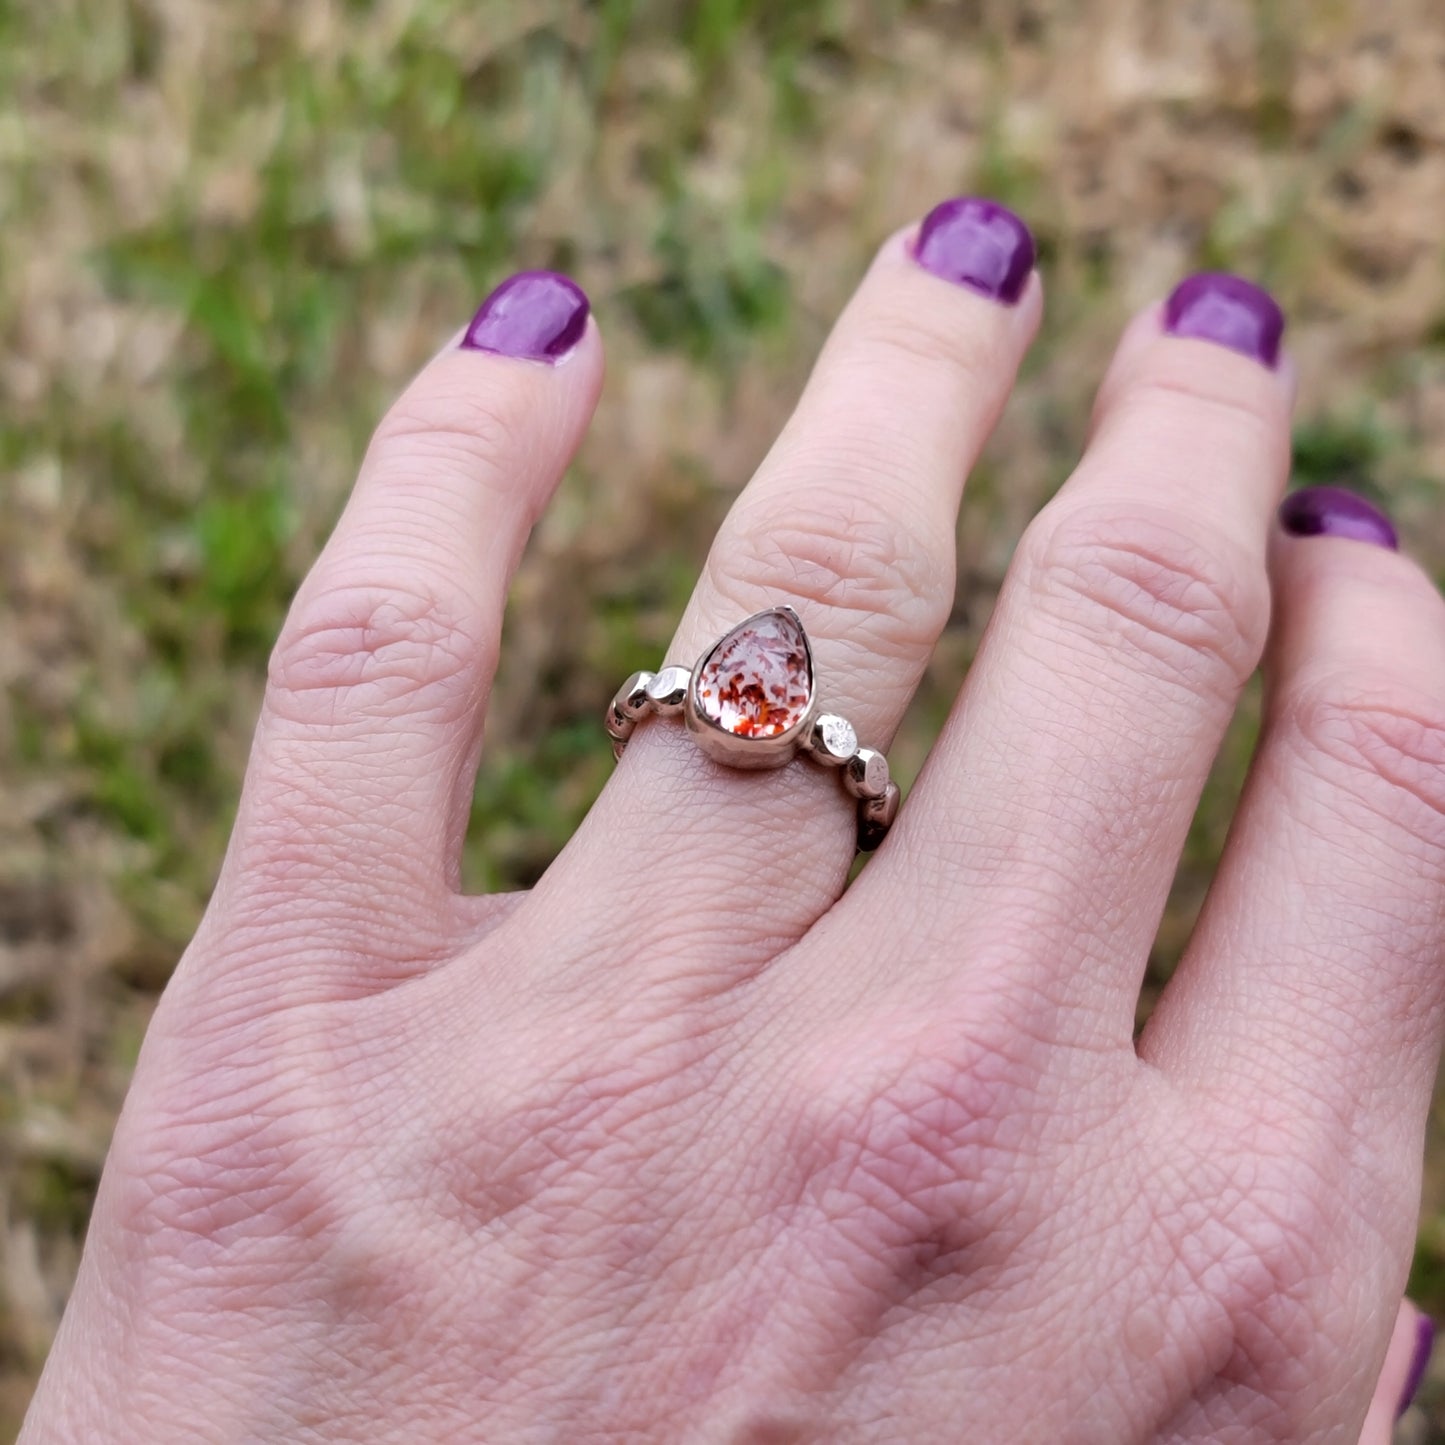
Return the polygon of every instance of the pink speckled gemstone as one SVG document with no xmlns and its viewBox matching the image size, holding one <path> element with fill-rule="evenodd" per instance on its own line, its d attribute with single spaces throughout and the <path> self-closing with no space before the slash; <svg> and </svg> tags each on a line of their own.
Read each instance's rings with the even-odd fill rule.
<svg viewBox="0 0 1445 1445">
<path fill-rule="evenodd" d="M 738 737 L 776 738 L 799 724 L 807 713 L 814 686 L 808 645 L 799 620 L 789 609 L 774 609 L 749 618 L 726 635 L 704 661 L 698 674 L 696 697 L 698 713 Z"/>
</svg>

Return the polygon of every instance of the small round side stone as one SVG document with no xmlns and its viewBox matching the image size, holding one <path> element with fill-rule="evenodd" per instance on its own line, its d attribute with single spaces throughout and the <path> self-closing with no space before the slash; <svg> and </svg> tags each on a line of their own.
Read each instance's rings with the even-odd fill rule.
<svg viewBox="0 0 1445 1445">
<path fill-rule="evenodd" d="M 830 766 L 842 766 L 858 752 L 858 741 L 855 729 L 846 719 L 838 715 L 822 714 L 814 721 L 807 745 L 816 760 Z"/>
</svg>

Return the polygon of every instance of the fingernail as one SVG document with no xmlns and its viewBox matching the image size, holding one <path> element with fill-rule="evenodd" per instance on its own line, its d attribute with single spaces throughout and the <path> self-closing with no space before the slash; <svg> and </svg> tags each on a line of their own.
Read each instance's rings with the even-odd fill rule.
<svg viewBox="0 0 1445 1445">
<path fill-rule="evenodd" d="M 1398 537 L 1393 525 L 1383 512 L 1359 495 L 1338 487 L 1321 485 L 1302 489 L 1287 495 L 1279 508 L 1279 519 L 1284 531 L 1297 537 L 1324 536 L 1340 537 L 1371 543 L 1398 551 Z"/>
<path fill-rule="evenodd" d="M 1033 237 L 1024 222 L 1010 210 L 988 199 L 963 197 L 944 201 L 925 216 L 913 246 L 914 259 L 925 269 L 943 279 L 959 284 L 1005 304 L 1017 303 L 1035 265 L 1036 249 Z"/>
<path fill-rule="evenodd" d="M 583 336 L 590 308 L 586 294 L 570 279 L 553 271 L 521 271 L 500 284 L 481 305 L 468 328 L 462 342 L 463 348 L 490 352 L 517 358 L 554 363 L 573 349 Z"/>
<path fill-rule="evenodd" d="M 1417 1317 L 1415 1349 L 1409 1372 L 1396 1413 L 1396 1420 L 1402 1417 L 1412 1404 L 1424 1378 L 1432 1354 L 1435 1335 L 1434 1323 L 1429 1316 L 1422 1313 Z"/>
<path fill-rule="evenodd" d="M 1176 336 L 1207 341 L 1232 349 L 1272 369 L 1277 365 L 1285 322 L 1283 313 L 1269 293 L 1245 279 L 1225 273 L 1199 273 L 1180 282 L 1168 299 L 1165 310 L 1165 330 Z"/>
</svg>

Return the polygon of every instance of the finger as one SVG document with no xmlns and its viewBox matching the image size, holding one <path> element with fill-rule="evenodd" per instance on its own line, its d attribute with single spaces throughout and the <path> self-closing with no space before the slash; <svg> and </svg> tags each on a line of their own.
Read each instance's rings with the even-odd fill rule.
<svg viewBox="0 0 1445 1445">
<path fill-rule="evenodd" d="M 1391 1445 L 1396 1423 L 1410 1407 L 1422 1382 L 1433 1351 L 1434 1329 L 1432 1320 L 1406 1299 L 1400 1305 L 1385 1360 L 1360 1439 L 1360 1445 Z"/>
<path fill-rule="evenodd" d="M 530 272 L 509 279 L 488 298 L 460 342 L 431 362 L 394 406 L 374 436 L 352 496 L 325 550 L 298 592 L 276 648 L 229 860 L 219 888 L 232 937 L 246 916 L 274 932 L 278 909 L 304 904 L 316 935 L 324 918 L 336 921 L 316 970 L 340 970 L 350 987 L 369 975 L 408 971 L 445 932 L 470 800 L 481 722 L 496 661 L 506 587 L 534 521 L 551 494 L 590 417 L 601 381 L 602 355 L 585 296 L 573 283 L 552 273 Z M 314 971 L 291 961 L 289 976 L 310 979 Z"/>
<path fill-rule="evenodd" d="M 1033 242 L 1022 222 L 991 202 L 953 201 L 934 209 L 914 238 L 897 235 L 883 248 L 827 343 L 793 418 L 724 523 L 667 658 L 690 667 L 717 637 L 753 612 L 781 603 L 796 608 L 811 640 L 823 710 L 848 717 L 864 745 L 882 749 L 889 742 L 951 609 L 955 587 L 954 544 L 957 506 L 965 478 L 1000 411 L 1041 313 L 1041 289 L 1032 274 Z M 636 895 L 656 918 L 659 894 L 670 918 L 684 911 L 698 926 L 722 933 L 716 957 L 756 957 L 759 938 L 777 943 L 800 933 L 839 893 L 854 854 L 856 812 L 834 775 L 801 761 L 779 772 L 749 773 L 707 762 L 675 723 L 660 718 L 640 725 L 610 786 L 548 886 L 567 891 L 575 878 L 604 876 Z M 747 910 L 737 909 L 738 888 L 747 889 Z"/>
<path fill-rule="evenodd" d="M 1424 572 L 1395 551 L 1390 524 L 1359 499 L 1331 488 L 1293 494 L 1285 505 L 1272 556 L 1278 616 L 1269 655 L 1263 735 L 1220 867 L 1190 946 L 1140 1043 L 1145 1056 L 1196 1090 L 1247 1087 L 1282 1117 L 1322 1129 L 1352 1165 L 1337 1187 L 1397 1252 L 1413 1236 L 1423 1130 L 1439 1052 L 1445 996 L 1445 605 Z"/>
<path fill-rule="evenodd" d="M 1205 277 L 1183 282 L 1165 307 L 1140 316 L 1127 334 L 1102 389 L 1091 441 L 1076 472 L 1024 535 L 967 684 L 889 845 L 844 901 L 838 927 L 863 930 L 862 956 L 910 958 L 907 988 L 927 988 L 929 958 L 942 988 L 961 982 L 959 959 L 975 960 L 968 979 L 1027 1000 L 1041 1037 L 1128 1048 L 1140 980 L 1197 798 L 1244 681 L 1254 668 L 1266 629 L 1265 537 L 1288 464 L 1291 377 L 1278 360 L 1281 313 L 1265 293 L 1235 278 Z"/>
</svg>

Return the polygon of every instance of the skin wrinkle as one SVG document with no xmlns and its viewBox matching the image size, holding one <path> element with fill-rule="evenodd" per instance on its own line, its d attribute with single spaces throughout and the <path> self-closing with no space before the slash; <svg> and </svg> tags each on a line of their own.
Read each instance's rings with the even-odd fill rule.
<svg viewBox="0 0 1445 1445">
<path fill-rule="evenodd" d="M 1271 782 L 1281 812 L 1295 824 L 1292 875 L 1302 880 L 1321 874 L 1316 860 L 1317 846 L 1345 836 L 1356 840 L 1351 854 L 1377 898 L 1371 907 L 1384 907 L 1397 898 L 1419 919 L 1419 904 L 1410 898 L 1405 882 L 1411 873 L 1433 879 L 1445 878 L 1445 869 L 1431 841 L 1439 826 L 1432 822 L 1433 806 L 1425 803 L 1425 828 L 1408 827 L 1396 814 L 1401 809 L 1381 806 L 1380 794 L 1403 798 L 1397 784 L 1380 778 L 1373 766 L 1330 758 L 1303 743 L 1298 731 L 1271 729 L 1270 738 L 1295 764 L 1295 775 L 1312 781 L 1308 791 L 1280 782 Z"/>
<path fill-rule="evenodd" d="M 459 495 L 454 484 L 429 488 L 409 478 L 398 478 L 396 485 L 406 487 L 405 499 L 378 496 L 367 517 L 343 517 L 334 538 L 339 550 L 325 561 L 330 574 L 312 573 L 311 585 L 370 586 L 381 568 L 400 576 L 413 569 L 449 577 L 473 609 L 488 615 L 496 614 L 496 602 L 487 580 L 497 572 L 509 583 L 528 536 L 532 513 L 519 509 L 517 499 L 492 520 L 487 534 L 478 536 L 468 514 L 478 501 L 471 488 Z M 438 536 L 438 522 L 447 529 L 444 536 Z"/>
<path fill-rule="evenodd" d="M 989 1313 L 982 1307 L 978 1317 L 979 1334 L 970 1340 L 965 1353 L 975 1355 L 997 1342 L 999 1359 L 1016 1364 L 1027 1360 L 1030 1354 L 1039 1350 L 1039 1341 L 1024 1334 L 999 1342 L 990 1339 Z M 1088 1279 L 1074 1282 L 1051 1275 L 1051 1292 L 1057 1300 L 1084 1299 L 1100 1301 L 1101 1314 L 1111 1319 L 1117 1318 L 1122 1307 L 1117 1302 L 1103 1303 L 1109 1288 L 1099 1281 Z M 1136 1255 L 1122 1277 L 1139 1283 L 1140 1297 L 1169 1298 L 1169 1290 L 1150 1281 L 1145 1263 L 1148 1253 Z M 1077 1430 L 1081 1416 L 1077 1410 L 1069 1414 L 1067 1428 L 1062 1419 L 1050 1421 L 1042 1417 L 1029 1423 L 1027 1439 L 1059 1438 L 1068 1430 Z M 1056 1237 L 1075 1238 L 1078 1224 L 1058 1217 L 1057 1207 L 1048 1215 L 1053 1221 L 1039 1246 L 1045 1259 Z M 1142 1438 L 1116 1420 L 1084 1438 L 1097 1439 Z M 947 1342 L 954 1351 L 965 1347 L 965 1338 L 954 1333 Z M 938 1320 L 942 1323 L 949 1319 L 948 1300 L 940 1299 Z M 884 1357 L 883 1369 L 897 1369 L 896 1363 L 889 1365 Z M 935 1348 L 939 1354 L 947 1353 L 942 1343 Z M 1096 1394 L 1090 1398 L 1096 1406 L 1101 1397 Z M 1068 1321 L 1061 1321 L 1062 1329 L 1069 1331 Z M 956 1322 L 960 1319 L 955 1308 L 951 1313 Z M 944 1379 L 939 1379 L 938 1385 L 944 1389 Z M 916 1361 L 910 1361 L 911 1368 L 917 1368 Z M 1109 1352 L 1099 1351 L 1101 1359 Z"/>
<path fill-rule="evenodd" d="M 444 357 L 428 385 L 413 385 L 397 400 L 377 430 L 362 468 L 365 481 L 392 473 L 457 477 L 494 490 L 499 500 L 509 503 L 538 491 L 549 492 L 555 480 L 548 450 L 537 443 L 565 423 L 565 403 L 559 407 L 555 389 L 524 373 L 511 376 L 509 386 L 478 387 L 471 358 L 455 353 Z M 445 465 L 411 466 L 418 459 Z M 533 485 L 517 487 L 518 476 Z"/>
<path fill-rule="evenodd" d="M 992 337 L 980 337 L 981 326 L 962 327 L 952 324 L 956 317 L 943 307 L 921 312 L 910 307 L 878 305 L 870 309 L 860 328 L 866 331 L 866 343 L 846 351 L 825 352 L 825 361 L 841 372 L 836 398 L 878 387 L 880 378 L 910 377 L 934 384 L 933 405 L 919 407 L 920 415 L 936 418 L 958 398 L 998 397 L 997 368 L 1008 363 L 1010 348 L 998 324 L 999 312 L 989 311 L 972 319 L 990 327 Z"/>
<path fill-rule="evenodd" d="M 932 545 L 908 538 L 897 514 L 888 512 L 875 501 L 823 499 L 814 511 L 804 495 L 779 504 L 756 504 L 751 515 L 739 515 L 726 557 L 711 556 L 706 570 L 722 608 L 733 607 L 732 619 L 756 609 L 760 597 L 779 597 L 794 604 L 808 620 L 810 634 L 835 639 L 860 661 L 853 670 L 866 677 L 862 659 L 871 655 L 874 673 L 880 658 L 907 661 L 913 681 L 947 614 L 942 579 L 952 574 L 952 540 L 934 530 Z M 882 712 L 865 690 L 841 696 L 839 706 L 851 711 Z M 834 668 L 828 674 L 830 698 L 836 689 Z"/>
<path fill-rule="evenodd" d="M 835 895 L 834 873 L 847 874 L 854 824 L 835 778 L 813 768 L 790 768 L 771 775 L 738 775 L 706 761 L 676 728 L 661 720 L 638 731 L 623 765 L 645 781 L 650 803 L 641 812 L 604 792 L 603 804 L 614 825 L 607 843 L 575 843 L 563 854 L 585 875 L 610 867 L 618 857 L 643 858 L 658 846 L 659 818 L 686 820 L 695 838 L 704 819 L 710 852 L 731 859 L 729 892 L 720 897 L 715 874 L 692 852 L 697 864 L 659 890 L 654 873 L 633 866 L 615 882 L 627 915 L 639 919 L 687 916 L 702 919 L 736 915 L 733 900 L 741 894 L 750 901 L 741 932 L 730 931 L 714 945 L 719 961 L 757 965 L 756 938 L 792 936 L 794 914 L 819 915 Z M 771 816 L 804 818 L 816 814 L 807 838 L 825 864 L 816 870 L 782 868 L 757 842 Z M 533 897 L 546 910 L 555 906 L 584 933 L 588 922 L 568 906 L 565 889 L 549 876 L 540 881 Z M 590 950 L 581 943 L 560 958 L 586 960 Z"/>
<path fill-rule="evenodd" d="M 1374 1182 L 1386 1178 L 1375 1160 L 1376 1138 L 1362 1131 L 1357 1108 L 1369 1099 L 1369 1088 L 1361 1084 L 1348 1105 L 1341 1096 L 1321 1090 L 1310 1049 L 1303 1046 L 1287 1080 L 1290 1094 L 1269 1108 L 1286 1116 L 1281 1121 L 1270 1123 L 1264 1105 L 1259 1106 L 1258 1146 L 1291 1147 L 1303 1151 L 1306 1144 L 1317 1146 L 1320 1138 L 1337 1145 L 1333 1153 L 1348 1152 L 1360 1161 L 1364 1177 Z M 1267 1071 L 1245 1059 L 1236 1070 L 1237 1089 L 1251 1089 L 1267 1100 L 1281 1094 L 1279 1068 Z M 1217 1087 L 1211 1092 L 1200 1088 L 1201 1101 L 1223 1111 L 1234 1104 L 1228 1095 Z M 1391 1125 L 1377 1121 L 1388 1118 L 1388 1110 L 1378 1111 L 1373 1129 L 1383 1135 L 1392 1132 Z M 1315 1147 L 1314 1154 L 1330 1154 L 1328 1145 Z M 1305 1126 L 1317 1120 L 1312 1134 Z"/>
<path fill-rule="evenodd" d="M 527 504 L 536 487 L 517 487 L 517 473 L 535 472 L 510 442 L 504 426 L 498 425 L 496 437 L 472 437 L 461 431 L 429 432 L 419 423 L 414 430 L 401 432 L 389 427 L 368 464 L 377 474 L 405 482 L 408 488 L 407 501 L 420 501 L 417 486 L 427 487 L 427 477 L 449 479 L 478 478 L 477 485 L 491 492 L 503 515 L 516 511 L 518 523 L 530 523 L 532 512 Z M 411 518 L 410 535 L 430 556 L 436 541 L 418 521 L 416 513 L 396 497 L 385 511 L 378 507 L 366 523 L 379 534 L 383 520 L 405 525 Z M 445 482 L 433 488 L 432 502 L 442 501 L 442 512 L 452 508 L 461 522 L 465 508 L 457 504 L 457 484 Z M 366 535 L 360 525 L 357 534 Z"/>
<path fill-rule="evenodd" d="M 1119 708 L 1122 688 L 1107 686 L 1081 644 L 1089 644 L 1097 651 L 1097 635 L 1082 628 L 1072 629 L 1062 620 L 1050 629 L 1036 627 L 1028 634 L 1021 627 L 1008 646 L 1015 663 L 997 686 L 1017 699 L 1015 706 L 1041 738 L 1079 756 L 1088 756 L 1080 747 L 1081 725 L 1128 744 L 1132 752 L 1147 758 L 1152 769 L 1171 770 L 1181 782 L 1189 775 L 1169 750 L 1171 735 L 1177 728 L 1177 699 L 1160 689 L 1135 686 L 1129 696 L 1127 714 Z M 1040 681 L 1046 670 L 1068 685 L 1070 705 L 1061 708 L 1056 693 Z M 1222 706 L 1222 700 L 1193 698 L 1200 712 L 1211 705 Z M 1011 746 L 1021 749 L 1025 743 L 1015 735 Z"/>
<path fill-rule="evenodd" d="M 293 863 L 301 864 L 306 860 L 297 843 L 313 838 L 335 819 L 338 831 L 358 831 L 375 820 L 383 833 L 410 813 L 426 787 L 418 778 L 406 778 L 400 766 L 413 760 L 446 762 L 455 749 L 443 747 L 422 730 L 389 729 L 390 738 L 382 744 L 364 745 L 358 737 L 355 746 L 354 788 L 347 801 L 363 797 L 368 804 L 365 822 L 340 809 L 327 789 L 327 774 L 312 750 L 279 738 L 274 746 L 276 786 L 273 794 L 252 804 L 258 837 L 247 836 L 251 866 L 259 868 L 290 838 Z M 274 836 L 262 830 L 269 824 L 278 830 Z M 396 784 L 387 788 L 387 779 L 400 775 Z"/>
<path fill-rule="evenodd" d="M 795 428 L 784 432 L 767 456 L 772 486 L 778 494 L 819 489 L 821 479 L 849 480 L 888 511 L 908 514 L 920 523 L 942 509 L 935 498 L 919 491 L 919 477 L 958 471 L 958 460 L 953 448 L 936 440 L 904 435 L 881 448 L 875 431 L 867 417 L 859 418 L 851 408 L 819 405 L 806 417 L 795 418 Z M 885 401 L 875 377 L 870 383 L 879 402 Z"/>
<path fill-rule="evenodd" d="M 1345 791 L 1389 828 L 1404 831 L 1418 842 L 1421 862 L 1438 859 L 1445 844 L 1445 787 L 1440 782 L 1445 761 L 1445 714 L 1437 720 L 1409 705 L 1374 700 L 1353 701 L 1348 694 L 1328 696 L 1322 691 L 1314 696 L 1294 700 L 1286 712 L 1283 726 L 1305 765 L 1335 789 Z M 1363 836 L 1370 837 L 1371 829 L 1358 829 Z"/>
<path fill-rule="evenodd" d="M 1173 413 L 1183 426 L 1197 411 L 1196 404 L 1223 403 L 1223 414 L 1208 428 L 1214 443 L 1207 454 L 1230 466 L 1262 451 L 1283 461 L 1289 450 L 1289 423 L 1297 386 L 1294 365 L 1286 354 L 1274 376 L 1267 378 L 1226 351 L 1166 335 L 1159 310 L 1150 307 L 1129 324 L 1097 394 L 1091 417 L 1086 459 L 1096 454 L 1108 428 L 1129 432 L 1129 452 L 1134 454 L 1131 398 L 1146 397 L 1150 414 Z M 1251 427 L 1251 415 L 1264 427 L 1259 436 L 1241 441 L 1238 432 Z"/>
<path fill-rule="evenodd" d="M 776 913 L 766 907 L 771 889 L 786 892 L 782 879 L 759 880 L 751 895 L 758 901 L 757 915 L 735 923 L 725 902 L 705 893 L 681 889 L 660 904 L 644 893 L 636 910 L 624 915 L 617 943 L 626 956 L 657 970 L 661 977 L 648 997 L 657 1013 L 670 1012 L 691 1002 L 719 1002 L 782 956 L 793 940 L 769 929 Z M 521 920 L 534 948 L 546 943 L 557 969 L 583 998 L 590 992 L 595 966 L 595 934 L 587 918 L 566 921 L 532 916 Z M 723 953 L 710 945 L 721 925 L 728 925 L 731 948 Z"/>
<path fill-rule="evenodd" d="M 325 820 L 325 846 L 308 848 L 290 825 L 279 831 L 263 867 L 247 869 L 247 886 L 228 890 L 228 901 L 234 910 L 236 941 L 266 957 L 295 957 L 322 949 L 329 935 L 342 955 L 352 958 L 371 956 L 378 961 L 401 952 L 450 956 L 455 947 L 452 899 L 440 880 L 405 854 L 401 829 L 381 827 L 359 843 L 394 837 L 396 862 L 382 875 L 396 880 L 396 886 L 408 888 L 425 907 L 400 915 L 387 906 L 384 894 L 346 871 L 353 829 L 361 827 L 348 820 Z M 268 829 L 257 825 L 247 851 L 265 849 Z M 311 942 L 299 945 L 295 933 L 306 926 Z"/>
<path fill-rule="evenodd" d="M 987 890 L 990 900 L 989 916 L 999 925 L 1015 927 L 1016 936 L 1034 938 L 1039 975 L 1047 981 L 1059 978 L 1054 959 L 1064 952 L 1117 969 L 1124 938 L 1137 934 L 1142 947 L 1163 907 L 1163 895 L 1144 903 L 1138 897 L 1136 850 L 1147 819 L 1165 812 L 1169 791 L 1148 812 L 1101 814 L 1080 803 L 1066 811 L 1051 809 L 1045 797 L 1032 804 L 1022 793 L 998 821 L 1002 836 L 1028 836 L 1033 827 L 1049 823 L 1057 836 L 1067 836 L 1078 814 L 1079 846 L 1097 858 L 1116 857 L 1116 888 L 1082 896 L 1078 881 L 1063 865 L 1044 858 L 1030 859 L 1026 876 L 1015 845 L 1001 846 L 990 869 L 988 850 L 970 839 L 973 864 L 968 884 L 975 890 Z M 961 940 L 946 919 L 934 931 L 911 934 L 919 949 L 936 957 L 940 970 L 951 971 Z M 918 876 L 938 887 L 956 886 L 931 849 L 917 862 Z M 976 925 L 970 928 L 965 947 L 978 970 L 988 955 L 987 939 Z M 1050 1001 L 1060 1009 L 1077 1008 L 1079 1000 L 1061 996 Z M 1004 960 L 999 972 L 1017 973 L 1020 959 Z M 1137 897 L 1109 904 L 1127 890 Z M 1092 1007 L 1079 1015 L 1085 1020 L 1098 1011 Z M 1080 938 L 1080 919 L 1090 924 Z"/>
<path fill-rule="evenodd" d="M 370 886 L 348 867 L 356 853 L 350 846 L 358 826 L 349 819 L 323 820 L 325 846 L 308 852 L 289 823 L 276 829 L 276 843 L 261 866 L 248 874 L 244 885 L 226 890 L 241 932 L 253 930 L 252 942 L 279 959 L 295 942 L 272 954 L 269 941 L 275 929 L 287 925 L 294 930 L 315 919 L 313 930 L 342 939 L 345 954 L 374 954 L 380 962 L 381 952 L 436 951 L 439 956 L 450 953 L 456 940 L 453 930 L 463 914 L 462 902 L 423 861 L 409 855 L 409 838 L 401 821 L 355 840 L 360 847 L 390 838 L 396 843 L 388 868 L 378 869 Z M 418 907 L 402 913 L 387 906 L 385 894 L 377 890 L 379 881 L 409 890 Z M 270 828 L 256 824 L 246 851 L 251 856 L 263 848 Z"/>
<path fill-rule="evenodd" d="M 382 589 L 370 584 L 338 583 L 305 591 L 293 609 L 272 658 L 267 699 L 268 713 L 305 731 L 368 719 L 400 717 L 446 724 L 468 718 L 478 691 L 472 661 L 490 640 L 471 615 L 475 612 L 467 599 L 448 595 L 450 583 L 434 590 L 417 578 L 410 590 Z"/>
<path fill-rule="evenodd" d="M 474 482 L 465 469 L 466 457 L 441 451 L 430 456 L 390 458 L 368 482 L 377 494 L 367 511 L 349 516 L 343 537 L 353 558 L 373 557 L 395 563 L 439 559 L 458 564 L 475 564 L 477 557 L 466 544 L 480 542 L 489 554 L 510 555 L 507 549 L 525 543 L 539 489 L 545 497 L 551 486 L 518 484 L 517 469 L 510 469 L 497 483 Z M 482 539 L 471 536 L 469 510 L 478 487 L 496 489 L 487 493 L 487 502 L 496 506 L 496 529 Z M 479 601 L 486 601 L 485 575 L 453 568 L 457 581 L 474 585 Z M 454 470 L 412 466 L 415 459 L 450 463 Z"/>
<path fill-rule="evenodd" d="M 1019 788 L 1015 805 L 1001 816 L 1015 822 L 1020 835 L 1027 836 L 1027 826 L 1039 827 L 1051 822 L 1081 850 L 1100 858 L 1116 858 L 1132 864 L 1148 851 L 1146 841 L 1180 816 L 1179 802 L 1192 803 L 1192 778 L 1175 776 L 1167 766 L 1153 769 L 1133 784 L 1132 795 L 1121 801 L 1115 786 L 1120 780 L 1106 776 L 1089 779 L 1093 786 L 1065 799 L 1053 810 L 1043 789 L 1035 785 Z M 1008 749 L 1012 754 L 1006 765 L 1011 773 L 1027 773 L 1029 763 L 1043 759 L 1060 768 L 1084 768 L 1090 760 L 1073 746 L 1076 729 L 1064 725 L 1040 729 L 1040 743 L 1058 742 L 1059 750 L 1055 756 L 1047 746 L 1029 749 L 1024 741 L 1001 741 L 1000 750 Z M 1052 866 L 1062 875 L 1067 862 L 1062 860 Z M 1020 851 L 1016 844 L 1006 855 L 1015 859 Z"/>
<path fill-rule="evenodd" d="M 1035 612 L 1056 619 L 1086 640 L 1107 639 L 1098 651 L 1114 654 L 1122 641 L 1139 647 L 1155 665 L 1140 671 L 1154 688 L 1177 677 L 1182 691 L 1196 703 L 1201 695 L 1231 709 L 1263 650 L 1268 609 L 1262 598 L 1263 571 L 1241 559 L 1229 561 L 1221 538 L 1198 539 L 1181 531 L 1173 521 L 1136 515 L 1127 522 L 1076 505 L 1039 531 L 1039 540 L 1023 546 L 1023 584 Z"/>
<path fill-rule="evenodd" d="M 1111 429 L 1127 433 L 1130 450 L 1142 461 L 1148 460 L 1150 444 L 1166 447 L 1183 431 L 1198 432 L 1202 413 L 1209 418 L 1204 424 L 1216 439 L 1216 446 L 1184 460 L 1184 467 L 1210 468 L 1198 476 L 1187 470 L 1176 473 L 1189 482 L 1200 482 L 1238 468 L 1247 457 L 1263 454 L 1282 462 L 1280 418 L 1276 393 L 1255 389 L 1236 395 L 1201 384 L 1196 374 L 1158 368 L 1135 377 L 1112 402 L 1105 420 L 1092 437 L 1094 447 L 1105 442 Z M 1217 385 L 1217 373 L 1209 380 Z"/>
<path fill-rule="evenodd" d="M 461 604 L 458 611 L 484 619 L 491 635 L 483 640 L 491 652 L 497 651 L 495 605 L 483 583 L 492 573 L 501 572 L 509 582 L 521 557 L 527 535 L 525 517 L 519 514 L 512 520 L 521 535 L 509 539 L 501 530 L 506 523 L 499 517 L 497 535 L 480 539 L 467 531 L 461 501 L 443 491 L 431 497 L 419 490 L 408 498 L 405 509 L 389 509 L 372 519 L 347 527 L 345 538 L 353 553 L 335 563 L 332 575 L 317 579 L 317 585 L 336 590 L 374 586 L 373 576 L 379 568 L 408 568 L 418 575 L 448 575 L 455 581 Z M 450 530 L 444 541 L 435 536 L 438 512 Z M 422 510 L 429 505 L 433 516 Z"/>
</svg>

